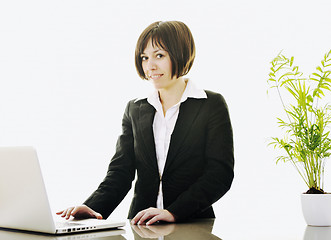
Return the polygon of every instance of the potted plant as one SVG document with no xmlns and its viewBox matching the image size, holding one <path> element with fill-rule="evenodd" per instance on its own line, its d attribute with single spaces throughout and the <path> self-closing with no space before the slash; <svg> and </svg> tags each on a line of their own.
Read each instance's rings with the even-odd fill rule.
<svg viewBox="0 0 331 240">
<path fill-rule="evenodd" d="M 283 137 L 273 137 L 269 144 L 282 150 L 284 154 L 277 157 L 276 162 L 282 161 L 291 163 L 295 168 L 307 186 L 309 190 L 301 195 L 302 208 L 304 217 L 308 225 L 319 226 L 331 226 L 331 194 L 324 193 L 324 171 L 325 163 L 331 155 L 331 144 L 330 133 L 331 113 L 330 115 L 331 106 L 325 101 L 326 95 L 324 94 L 331 92 L 331 50 L 324 56 L 320 66 L 316 66 L 316 71 L 308 77 L 303 77 L 303 74 L 299 71 L 299 67 L 294 65 L 294 57 L 288 58 L 280 53 L 273 60 L 271 64 L 268 82 L 271 89 L 276 89 L 285 113 L 283 118 L 277 118 L 279 127 L 284 131 Z"/>
</svg>

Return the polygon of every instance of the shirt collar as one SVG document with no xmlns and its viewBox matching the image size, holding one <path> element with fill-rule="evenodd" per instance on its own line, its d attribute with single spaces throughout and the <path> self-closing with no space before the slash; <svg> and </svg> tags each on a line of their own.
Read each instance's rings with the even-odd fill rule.
<svg viewBox="0 0 331 240">
<path fill-rule="evenodd" d="M 198 99 L 207 98 L 207 96 L 204 90 L 202 89 L 197 88 L 193 82 L 191 80 L 187 79 L 187 84 L 184 92 L 180 101 L 181 102 L 187 101 L 185 100 L 188 98 L 194 98 Z"/>
<path fill-rule="evenodd" d="M 186 78 L 187 83 L 186 87 L 179 103 L 185 102 L 187 99 L 188 98 L 193 98 L 200 99 L 207 98 L 207 96 L 204 90 L 196 87 L 196 86 L 191 80 L 187 79 Z M 147 97 L 147 101 L 153 106 L 157 109 L 160 105 L 159 94 L 157 90 L 155 90 Z M 146 99 L 146 97 L 141 97 L 143 98 L 138 98 L 134 101 L 136 102 L 143 99 Z"/>
</svg>

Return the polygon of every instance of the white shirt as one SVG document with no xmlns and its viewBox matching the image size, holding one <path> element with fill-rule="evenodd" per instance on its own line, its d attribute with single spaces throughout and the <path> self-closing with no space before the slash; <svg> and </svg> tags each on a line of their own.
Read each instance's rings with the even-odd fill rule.
<svg viewBox="0 0 331 240">
<path fill-rule="evenodd" d="M 153 123 L 153 129 L 157 160 L 160 178 L 160 184 L 159 191 L 156 204 L 157 208 L 164 209 L 163 203 L 162 182 L 162 177 L 164 169 L 166 163 L 167 155 L 169 148 L 171 137 L 173 131 L 178 117 L 180 104 L 186 101 L 187 98 L 207 98 L 206 93 L 202 89 L 198 89 L 191 81 L 187 79 L 187 84 L 184 92 L 179 102 L 167 110 L 164 116 L 162 105 L 159 98 L 159 94 L 156 89 L 146 100 L 156 109 L 156 111 Z"/>
</svg>

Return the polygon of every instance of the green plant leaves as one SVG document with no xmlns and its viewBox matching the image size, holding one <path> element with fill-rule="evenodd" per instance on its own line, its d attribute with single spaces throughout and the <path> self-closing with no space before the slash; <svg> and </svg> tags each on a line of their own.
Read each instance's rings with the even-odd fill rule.
<svg viewBox="0 0 331 240">
<path fill-rule="evenodd" d="M 281 155 L 276 158 L 276 164 L 280 161 L 287 162 L 291 162 L 307 185 L 310 188 L 320 189 L 323 184 L 323 179 L 325 159 L 331 156 L 331 140 L 329 137 L 330 133 L 329 128 L 331 120 L 330 111 L 331 107 L 327 104 L 320 106 L 319 99 L 325 96 L 326 92 L 331 92 L 331 81 L 330 77 L 331 71 L 331 50 L 325 54 L 320 66 L 316 66 L 316 72 L 314 72 L 307 78 L 303 78 L 298 66 L 294 66 L 294 57 L 288 58 L 280 53 L 272 60 L 270 69 L 268 82 L 271 90 L 276 88 L 282 105 L 287 117 L 286 121 L 282 119 L 278 118 L 278 126 L 284 130 L 284 134 L 283 138 L 273 137 L 269 145 L 282 149 L 285 154 Z M 282 96 L 282 91 L 289 93 L 296 104 L 286 104 Z"/>
</svg>

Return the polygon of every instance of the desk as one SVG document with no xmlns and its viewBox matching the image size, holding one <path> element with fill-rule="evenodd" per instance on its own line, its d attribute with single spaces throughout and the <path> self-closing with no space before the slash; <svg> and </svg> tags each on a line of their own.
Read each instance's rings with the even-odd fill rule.
<svg viewBox="0 0 331 240">
<path fill-rule="evenodd" d="M 216 240 L 220 239 L 229 240 L 256 240 L 260 239 L 269 240 L 277 239 L 286 240 L 331 240 L 331 227 L 311 227 L 303 225 L 298 232 L 294 231 L 289 233 L 285 226 L 283 226 L 285 231 L 282 231 L 282 226 L 275 226 L 269 229 L 264 229 L 259 231 L 258 227 L 253 224 L 247 223 L 245 229 L 238 225 L 234 225 L 230 227 L 226 224 L 222 224 L 222 221 L 211 219 L 205 219 L 207 220 L 193 221 L 187 223 L 167 224 L 163 224 L 148 226 L 144 226 L 130 225 L 129 220 L 123 229 L 108 231 L 101 231 L 90 233 L 77 234 L 60 236 L 54 236 L 50 235 L 29 233 L 17 231 L 0 230 L 0 239 L 3 240 L 93 240 L 138 240 L 145 239 L 168 240 Z M 252 231 L 246 232 L 249 226 L 251 227 Z M 293 233 L 298 235 L 293 238 Z"/>
</svg>

